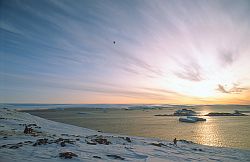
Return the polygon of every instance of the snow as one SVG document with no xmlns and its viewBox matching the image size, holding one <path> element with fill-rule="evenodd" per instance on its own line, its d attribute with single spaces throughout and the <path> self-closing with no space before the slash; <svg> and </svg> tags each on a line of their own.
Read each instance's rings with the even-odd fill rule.
<svg viewBox="0 0 250 162">
<path fill-rule="evenodd" d="M 138 137 L 125 136 L 98 132 L 94 130 L 79 127 L 47 120 L 30 114 L 13 110 L 4 109 L 0 109 L 0 162 L 55 162 L 64 161 L 77 162 L 82 161 L 86 162 L 91 161 L 157 161 L 155 162 L 166 161 L 250 161 L 250 151 L 228 148 L 222 148 L 205 146 L 178 140 L 177 146 L 173 145 L 172 142 L 157 139 L 153 139 Z M 58 156 L 60 155 L 58 154 L 70 151 L 78 156 L 71 159 L 64 159 Z M 27 134 L 23 133 L 26 124 L 33 124 L 33 134 Z M 47 139 L 47 143 L 34 146 L 38 139 Z M 65 142 L 65 147 L 61 145 L 62 140 Z"/>
</svg>

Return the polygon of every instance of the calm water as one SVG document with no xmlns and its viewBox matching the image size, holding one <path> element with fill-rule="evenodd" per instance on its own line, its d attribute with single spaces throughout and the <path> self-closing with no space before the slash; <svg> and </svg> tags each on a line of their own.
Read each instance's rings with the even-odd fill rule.
<svg viewBox="0 0 250 162">
<path fill-rule="evenodd" d="M 179 122 L 177 117 L 167 117 L 153 116 L 157 114 L 170 114 L 179 109 L 178 107 L 171 108 L 141 110 L 108 109 L 104 109 L 84 108 L 85 109 L 74 108 L 62 110 L 54 110 L 32 111 L 30 113 L 41 117 L 60 122 L 62 122 L 98 130 L 105 132 L 115 133 L 127 135 L 148 137 L 152 137 L 169 140 L 173 140 L 174 138 L 190 140 L 200 144 L 223 147 L 232 147 L 237 148 L 250 149 L 250 116 L 230 117 L 204 117 L 208 120 L 206 122 L 188 123 Z M 192 108 L 193 110 L 205 115 L 210 112 L 232 112 L 235 110 L 250 110 L 250 106 L 197 106 Z"/>
</svg>

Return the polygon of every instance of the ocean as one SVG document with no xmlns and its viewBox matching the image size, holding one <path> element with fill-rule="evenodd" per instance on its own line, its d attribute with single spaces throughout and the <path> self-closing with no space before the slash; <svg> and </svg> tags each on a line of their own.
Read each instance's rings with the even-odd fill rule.
<svg viewBox="0 0 250 162">
<path fill-rule="evenodd" d="M 49 104 L 45 105 L 39 104 L 40 105 L 30 104 L 6 104 L 1 106 L 15 109 L 23 109 L 32 114 L 44 118 L 55 121 L 92 129 L 99 130 L 103 132 L 120 134 L 125 135 L 138 136 L 163 139 L 172 141 L 175 138 L 188 140 L 200 144 L 212 146 L 246 149 L 250 149 L 250 116 L 223 116 L 212 117 L 204 116 L 207 120 L 206 122 L 188 123 L 179 122 L 179 117 L 173 116 L 154 116 L 158 114 L 171 114 L 177 110 L 184 108 L 190 109 L 202 115 L 212 112 L 234 112 L 235 110 L 246 111 L 248 115 L 250 115 L 250 106 L 238 105 L 71 105 Z M 39 111 L 36 109 L 44 109 Z"/>
</svg>

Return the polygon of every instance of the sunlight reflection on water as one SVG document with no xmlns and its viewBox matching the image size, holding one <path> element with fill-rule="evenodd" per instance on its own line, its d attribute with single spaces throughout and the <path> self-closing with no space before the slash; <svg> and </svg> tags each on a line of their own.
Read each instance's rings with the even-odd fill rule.
<svg viewBox="0 0 250 162">
<path fill-rule="evenodd" d="M 197 139 L 197 143 L 213 146 L 222 146 L 221 141 L 220 143 L 222 137 L 218 135 L 218 129 L 217 125 L 212 124 L 211 120 L 214 120 L 212 119 L 207 118 L 207 119 L 206 123 L 197 124 L 197 133 L 196 131 L 197 136 L 196 141 Z"/>
</svg>

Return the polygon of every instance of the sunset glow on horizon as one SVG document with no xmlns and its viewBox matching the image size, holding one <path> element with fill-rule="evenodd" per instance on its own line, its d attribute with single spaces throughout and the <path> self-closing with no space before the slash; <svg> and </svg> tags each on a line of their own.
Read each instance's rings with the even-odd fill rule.
<svg viewBox="0 0 250 162">
<path fill-rule="evenodd" d="M 0 63 L 0 103 L 90 103 L 129 104 L 135 103 L 146 104 L 250 104 L 250 1 L 245 0 L 233 1 L 175 0 L 138 1 L 134 0 L 98 0 L 84 1 L 50 0 L 36 1 L 29 0 L 25 1 L 3 1 L 0 7 L 1 18 L 0 23 L 1 40 Z"/>
</svg>

